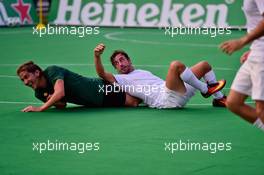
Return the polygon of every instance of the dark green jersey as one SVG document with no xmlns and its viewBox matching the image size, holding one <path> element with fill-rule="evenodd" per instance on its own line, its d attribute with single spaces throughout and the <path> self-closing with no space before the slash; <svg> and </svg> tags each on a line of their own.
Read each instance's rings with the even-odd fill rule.
<svg viewBox="0 0 264 175">
<path fill-rule="evenodd" d="M 64 84 L 65 96 L 63 100 L 66 102 L 82 105 L 94 107 L 95 106 L 103 106 L 104 100 L 104 92 L 100 92 L 100 86 L 101 88 L 104 84 L 103 80 L 98 78 L 90 78 L 84 77 L 80 75 L 70 71 L 64 68 L 56 66 L 51 66 L 44 70 L 44 75 L 47 81 L 47 87 L 43 89 L 36 89 L 35 92 L 35 96 L 39 99 L 46 103 L 47 94 L 53 94 L 55 82 L 59 79 L 64 80 Z"/>
</svg>

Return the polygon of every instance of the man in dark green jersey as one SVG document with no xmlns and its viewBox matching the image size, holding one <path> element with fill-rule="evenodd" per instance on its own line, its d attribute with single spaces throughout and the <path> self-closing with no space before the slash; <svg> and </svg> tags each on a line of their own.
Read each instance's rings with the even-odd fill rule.
<svg viewBox="0 0 264 175">
<path fill-rule="evenodd" d="M 67 102 L 85 106 L 90 107 L 109 107 L 132 106 L 137 106 L 139 102 L 138 100 L 132 97 L 121 91 L 113 91 L 114 86 L 111 84 L 101 79 L 97 78 L 92 78 L 84 77 L 76 73 L 70 71 L 64 68 L 57 66 L 51 66 L 47 68 L 43 71 L 39 66 L 30 61 L 21 65 L 17 70 L 17 74 L 26 86 L 31 87 L 35 92 L 35 96 L 39 99 L 45 103 L 41 107 L 28 106 L 21 111 L 25 112 L 38 112 L 43 111 L 47 109 L 52 106 L 54 106 L 58 108 L 62 108 L 66 107 Z"/>
</svg>

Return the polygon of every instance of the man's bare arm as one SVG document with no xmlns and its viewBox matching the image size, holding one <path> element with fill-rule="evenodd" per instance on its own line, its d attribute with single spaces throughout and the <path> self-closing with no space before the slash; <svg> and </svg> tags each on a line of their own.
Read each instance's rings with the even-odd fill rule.
<svg viewBox="0 0 264 175">
<path fill-rule="evenodd" d="M 103 44 L 99 44 L 99 46 L 98 44 L 94 50 L 94 61 L 96 69 L 96 71 L 99 77 L 100 77 L 105 80 L 110 82 L 111 83 L 117 82 L 116 81 L 112 73 L 105 72 L 104 68 L 101 61 L 101 56 L 105 48 L 105 45 Z"/>
<path fill-rule="evenodd" d="M 54 105 L 55 103 L 60 101 L 65 95 L 64 86 L 64 80 L 58 79 L 55 83 L 54 88 L 54 92 L 50 99 L 45 103 L 41 106 L 42 111 L 43 111 Z"/>
<path fill-rule="evenodd" d="M 259 23 L 256 28 L 246 35 L 238 39 L 232 40 L 227 41 L 221 44 L 220 47 L 223 51 L 224 52 L 230 55 L 234 52 L 241 49 L 242 48 L 249 43 L 259 38 L 264 35 L 264 19 L 262 19 Z"/>
<path fill-rule="evenodd" d="M 29 106 L 23 109 L 22 111 L 25 112 L 39 112 L 47 110 L 48 108 L 54 105 L 58 102 L 65 96 L 64 85 L 64 81 L 60 79 L 58 79 L 55 83 L 54 87 L 54 91 L 53 95 L 49 98 L 47 102 L 46 102 L 40 107 Z"/>
<path fill-rule="evenodd" d="M 54 106 L 58 109 L 62 109 L 66 107 L 67 105 L 68 104 L 64 101 L 60 100 L 56 102 L 52 105 Z M 51 98 L 53 94 L 52 94 L 47 97 L 47 101 Z"/>
<path fill-rule="evenodd" d="M 244 45 L 245 45 L 263 36 L 264 34 L 264 20 L 263 18 L 254 30 L 253 30 L 249 33 L 240 39 L 243 41 Z"/>
</svg>

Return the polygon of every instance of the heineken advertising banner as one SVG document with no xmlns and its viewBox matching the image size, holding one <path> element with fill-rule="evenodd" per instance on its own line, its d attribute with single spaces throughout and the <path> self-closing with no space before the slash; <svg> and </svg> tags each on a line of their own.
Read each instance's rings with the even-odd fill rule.
<svg viewBox="0 0 264 175">
<path fill-rule="evenodd" d="M 34 5 L 33 4 L 33 0 L 0 0 L 0 26 L 7 26 L 22 25 L 26 25 L 33 24 L 38 22 L 38 20 Z"/>
<path fill-rule="evenodd" d="M 236 27 L 245 25 L 245 18 L 242 9 L 243 0 L 136 0 L 132 1 L 128 0 L 99 0 L 95 1 L 91 0 L 57 0 L 52 2 L 52 8 L 50 16 L 50 23 L 54 24 L 71 25 L 105 26 L 118 26 L 141 27 L 160 27 L 171 26 L 176 27 L 180 26 L 197 27 Z"/>
</svg>

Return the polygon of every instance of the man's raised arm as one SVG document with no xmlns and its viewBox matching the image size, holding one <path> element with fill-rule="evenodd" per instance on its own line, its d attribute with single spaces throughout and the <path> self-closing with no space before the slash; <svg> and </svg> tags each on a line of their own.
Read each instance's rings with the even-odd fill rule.
<svg viewBox="0 0 264 175">
<path fill-rule="evenodd" d="M 103 44 L 99 44 L 99 46 L 98 44 L 94 50 L 94 61 L 96 69 L 96 71 L 99 77 L 100 77 L 105 80 L 110 82 L 111 83 L 117 82 L 116 81 L 112 73 L 105 72 L 104 68 L 101 61 L 101 56 L 105 48 L 105 45 Z"/>
</svg>

